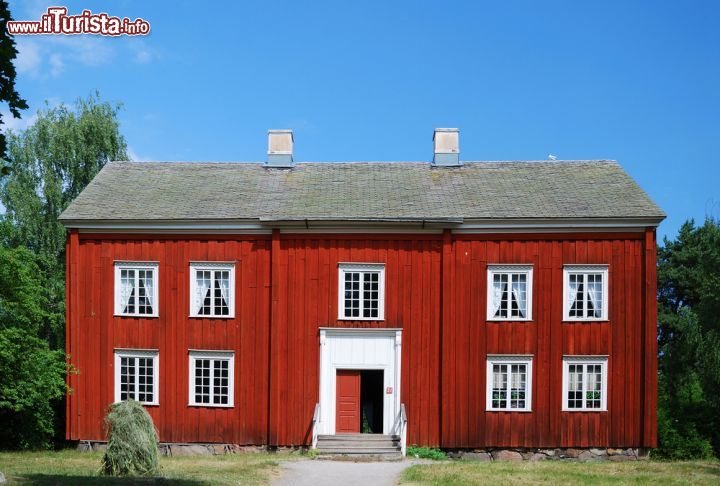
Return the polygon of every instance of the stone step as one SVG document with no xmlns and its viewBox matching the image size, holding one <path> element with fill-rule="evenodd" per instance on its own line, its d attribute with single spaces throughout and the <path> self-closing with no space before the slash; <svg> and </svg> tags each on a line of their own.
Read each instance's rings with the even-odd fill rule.
<svg viewBox="0 0 720 486">
<path fill-rule="evenodd" d="M 370 434 L 339 434 L 335 435 L 318 435 L 318 442 L 323 441 L 380 441 L 378 442 L 387 441 L 399 441 L 400 437 L 396 435 Z"/>
<path fill-rule="evenodd" d="M 349 448 L 359 448 L 363 449 L 382 448 L 399 448 L 399 444 L 390 441 L 386 442 L 364 442 L 342 441 L 334 441 L 330 442 L 318 442 L 317 447 L 319 449 Z"/>
<path fill-rule="evenodd" d="M 393 447 L 335 447 L 331 448 L 317 448 L 318 454 L 349 455 L 400 455 L 401 452 L 399 448 Z"/>
</svg>

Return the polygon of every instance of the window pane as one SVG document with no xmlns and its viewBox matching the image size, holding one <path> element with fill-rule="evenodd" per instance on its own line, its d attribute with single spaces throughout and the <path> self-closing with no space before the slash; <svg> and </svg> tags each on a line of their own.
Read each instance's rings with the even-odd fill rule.
<svg viewBox="0 0 720 486">
<path fill-rule="evenodd" d="M 213 389 L 213 403 L 225 405 L 228 404 L 229 390 L 229 367 L 228 369 L 229 361 L 227 360 L 214 360 Z"/>
<path fill-rule="evenodd" d="M 510 402 L 510 408 L 525 408 L 526 392 L 527 364 L 513 364 L 511 367 L 511 379 Z"/>
<path fill-rule="evenodd" d="M 195 403 L 200 404 L 209 403 L 210 399 L 210 360 L 206 359 L 195 359 Z"/>
<path fill-rule="evenodd" d="M 587 313 L 587 317 L 601 318 L 603 311 L 603 289 L 602 274 L 587 274 L 587 294 L 588 298 Z"/>
<path fill-rule="evenodd" d="M 497 318 L 508 318 L 508 313 L 509 296 L 508 293 L 508 274 L 497 274 L 493 275 L 493 316 Z"/>
<path fill-rule="evenodd" d="M 214 315 L 225 316 L 229 315 L 229 298 L 230 276 L 230 272 L 225 270 L 221 271 L 215 271 L 214 286 L 214 294 L 215 300 L 214 311 Z"/>
<path fill-rule="evenodd" d="M 345 302 L 344 317 L 360 317 L 360 273 L 356 272 L 345 272 Z"/>
<path fill-rule="evenodd" d="M 198 315 L 211 315 L 212 306 L 211 297 L 212 275 L 212 271 L 198 270 L 196 273 L 196 288 L 195 303 Z"/>
<path fill-rule="evenodd" d="M 122 313 L 127 314 L 134 314 L 136 311 L 136 288 L 135 290 L 136 282 L 135 276 L 136 278 L 135 270 L 131 269 L 121 269 L 121 282 L 120 297 Z"/>
<path fill-rule="evenodd" d="M 137 296 L 138 314 L 152 314 L 152 302 L 151 302 L 153 291 L 153 270 L 138 270 L 138 281 Z"/>
<path fill-rule="evenodd" d="M 368 318 L 377 318 L 379 314 L 378 309 L 379 281 L 379 274 L 376 272 L 365 272 L 363 275 L 363 317 Z"/>
<path fill-rule="evenodd" d="M 569 371 L 568 382 L 568 401 L 567 405 L 569 409 L 576 408 L 583 408 L 583 365 L 575 364 L 571 364 L 567 366 Z"/>
<path fill-rule="evenodd" d="M 136 372 L 135 365 L 135 358 L 129 357 L 121 357 L 120 360 L 121 367 L 120 374 L 120 400 L 134 399 L 136 398 L 135 389 L 135 376 Z"/>
<path fill-rule="evenodd" d="M 152 403 L 154 398 L 153 368 L 154 362 L 153 358 L 148 357 L 146 358 L 138 358 L 138 370 L 137 374 L 138 386 L 138 394 L 137 399 L 139 402 Z"/>
<path fill-rule="evenodd" d="M 593 365 L 587 365 L 587 389 L 585 394 L 586 402 L 586 408 L 601 408 L 602 398 L 601 396 L 602 392 L 602 365 L 598 364 Z"/>
<path fill-rule="evenodd" d="M 502 409 L 507 408 L 507 393 L 508 375 L 507 365 L 499 364 L 493 364 L 493 371 L 492 402 L 492 408 L 497 409 Z"/>
<path fill-rule="evenodd" d="M 511 313 L 512 317 L 524 318 L 527 314 L 527 274 L 523 273 L 518 273 L 516 274 L 510 274 L 511 282 L 511 296 L 512 300 Z"/>
</svg>

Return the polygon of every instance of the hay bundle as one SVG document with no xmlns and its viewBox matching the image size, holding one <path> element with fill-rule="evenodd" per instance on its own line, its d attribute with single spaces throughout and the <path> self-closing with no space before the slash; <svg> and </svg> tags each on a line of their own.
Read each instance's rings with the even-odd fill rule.
<svg viewBox="0 0 720 486">
<path fill-rule="evenodd" d="M 135 401 L 130 400 L 112 404 L 105 420 L 109 436 L 107 447 L 102 460 L 102 473 L 106 475 L 117 476 L 140 475 L 144 476 L 155 475 L 159 473 L 158 457 L 158 435 L 152 419 L 142 405 Z"/>
</svg>

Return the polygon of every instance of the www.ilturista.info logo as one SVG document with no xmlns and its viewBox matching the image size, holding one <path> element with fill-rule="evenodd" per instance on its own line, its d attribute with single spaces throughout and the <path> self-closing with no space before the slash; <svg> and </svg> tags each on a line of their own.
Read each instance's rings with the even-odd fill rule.
<svg viewBox="0 0 720 486">
<path fill-rule="evenodd" d="M 150 31 L 150 23 L 141 18 L 133 19 L 110 16 L 106 13 L 93 13 L 89 10 L 84 10 L 78 15 L 67 15 L 67 7 L 49 7 L 46 13 L 42 15 L 40 21 L 7 21 L 7 32 L 12 35 L 38 35 L 59 34 L 63 35 L 90 34 L 109 36 L 134 35 L 147 35 Z"/>
</svg>

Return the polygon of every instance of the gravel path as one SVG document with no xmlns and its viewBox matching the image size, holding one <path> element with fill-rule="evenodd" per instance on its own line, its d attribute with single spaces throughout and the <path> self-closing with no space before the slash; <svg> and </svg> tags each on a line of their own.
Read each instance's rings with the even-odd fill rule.
<svg viewBox="0 0 720 486">
<path fill-rule="evenodd" d="M 358 462 L 323 460 L 303 460 L 305 461 L 287 462 L 281 463 L 282 475 L 272 483 L 277 486 L 318 486 L 322 485 L 369 486 L 381 485 L 394 486 L 403 470 L 415 464 L 423 463 L 423 461 L 404 460 L 400 461 Z"/>
</svg>

